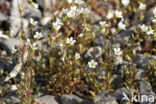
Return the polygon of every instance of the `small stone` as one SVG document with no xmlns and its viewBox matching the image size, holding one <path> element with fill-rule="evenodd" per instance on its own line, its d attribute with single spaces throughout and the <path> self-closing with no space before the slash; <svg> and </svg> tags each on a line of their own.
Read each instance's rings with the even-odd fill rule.
<svg viewBox="0 0 156 104">
<path fill-rule="evenodd" d="M 102 92 L 94 97 L 94 104 L 118 104 L 115 98 L 116 97 L 112 97 L 110 96 L 108 91 L 102 91 Z"/>
<path fill-rule="evenodd" d="M 37 98 L 34 99 L 34 101 L 39 103 L 40 104 L 57 104 L 59 103 L 55 100 L 54 96 L 48 95 L 44 95 L 46 96 L 41 96 Z"/>
<path fill-rule="evenodd" d="M 78 97 L 78 96 L 72 94 L 70 95 L 62 95 L 60 99 L 61 99 L 62 104 L 78 104 L 83 102 L 83 99 Z"/>
<path fill-rule="evenodd" d="M 95 58 L 97 58 L 97 59 L 101 57 L 102 55 L 102 48 L 99 46 L 95 46 L 95 48 L 93 47 L 90 48 L 87 52 L 85 56 L 87 58 L 89 58 L 89 60 L 94 58 L 94 51 L 95 53 Z"/>
</svg>

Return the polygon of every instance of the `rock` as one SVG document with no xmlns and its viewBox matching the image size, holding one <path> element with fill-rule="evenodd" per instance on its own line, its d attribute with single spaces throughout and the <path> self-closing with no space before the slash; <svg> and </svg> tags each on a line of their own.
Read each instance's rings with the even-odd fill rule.
<svg viewBox="0 0 156 104">
<path fill-rule="evenodd" d="M 156 99 L 156 95 L 153 91 L 151 85 L 148 81 L 140 81 L 140 95 L 146 95 L 147 97 L 147 99 L 143 99 L 145 100 L 141 103 L 148 103 L 149 99 L 153 99 L 153 103 Z M 142 98 L 141 100 L 143 100 Z M 147 101 L 146 102 L 146 100 L 147 100 Z"/>
<path fill-rule="evenodd" d="M 95 23 L 103 19 L 102 18 L 102 17 L 95 13 L 96 12 L 91 11 L 90 13 L 90 17 L 89 15 L 87 19 L 89 19 L 86 21 L 92 21 L 90 22 Z"/>
<path fill-rule="evenodd" d="M 54 96 L 48 95 L 44 95 L 46 96 L 41 96 L 37 98 L 34 99 L 34 101 L 39 103 L 40 104 L 57 104 L 59 103 L 55 100 Z"/>
<path fill-rule="evenodd" d="M 152 22 L 154 16 L 153 13 L 153 11 L 151 10 L 149 11 L 145 14 L 143 21 L 143 24 L 145 24 L 149 22 L 152 24 L 155 24 L 153 23 Z"/>
<path fill-rule="evenodd" d="M 72 94 L 70 95 L 63 95 L 60 97 L 62 104 L 78 104 L 83 102 L 83 99 L 78 97 L 78 96 Z"/>
<path fill-rule="evenodd" d="M 102 48 L 99 46 L 95 46 L 95 48 L 93 47 L 90 48 L 85 55 L 85 59 L 86 58 L 89 60 L 94 59 L 94 49 L 95 51 L 95 58 L 99 59 L 102 55 Z"/>
<path fill-rule="evenodd" d="M 45 10 L 45 12 L 50 12 L 52 10 L 52 6 L 56 5 L 56 0 L 36 0 L 36 4 L 37 2 L 42 9 L 44 8 Z"/>
<path fill-rule="evenodd" d="M 148 57 L 146 57 L 142 54 L 136 54 L 136 60 L 137 68 L 140 68 L 145 70 L 145 68 L 146 70 L 149 62 L 149 60 L 154 59 L 152 60 L 156 60 L 156 56 L 152 55 L 151 58 L 151 59 Z"/>
<path fill-rule="evenodd" d="M 113 76 L 114 79 L 111 84 L 116 88 L 120 88 L 121 87 L 123 83 L 123 79 L 122 79 L 121 75 L 116 74 L 114 75 Z"/>
<path fill-rule="evenodd" d="M 97 78 L 99 80 L 103 80 L 106 73 L 106 71 L 104 69 L 98 73 Z"/>
<path fill-rule="evenodd" d="M 123 87 L 124 88 L 120 88 L 115 91 L 115 92 L 111 95 L 117 99 L 115 100 L 117 100 L 121 101 L 124 96 L 123 97 L 123 92 L 127 94 L 128 94 L 128 93 L 127 89 Z"/>
<path fill-rule="evenodd" d="M 16 61 L 15 57 L 11 57 L 7 56 L 6 58 L 5 56 L 5 60 L 10 61 L 13 63 L 5 62 L 0 60 L 0 72 L 1 70 L 9 72 L 13 69 L 16 64 L 17 60 Z M 3 58 L 4 57 L 0 57 L 2 60 Z"/>
<path fill-rule="evenodd" d="M 118 104 L 115 98 L 116 97 L 112 97 L 110 96 L 108 91 L 102 91 L 102 92 L 94 97 L 94 104 Z"/>
<path fill-rule="evenodd" d="M 19 40 L 15 38 L 0 38 L 0 49 L 6 50 L 7 52 L 11 52 L 13 46 L 14 47 L 22 47 L 23 45 L 23 43 Z"/>
<path fill-rule="evenodd" d="M 20 104 L 21 102 L 21 101 L 17 94 L 13 93 L 9 95 L 4 98 L 4 101 L 8 104 Z"/>
<path fill-rule="evenodd" d="M 1 21 L 5 21 L 9 18 L 8 17 L 0 12 L 0 23 Z"/>
<path fill-rule="evenodd" d="M 113 45 L 116 47 L 120 47 L 123 40 L 124 43 L 128 43 L 131 37 L 134 32 L 134 31 L 136 28 L 136 26 L 134 26 L 130 28 L 125 31 L 120 33 L 116 35 L 115 36 L 115 40 L 117 41 L 113 42 Z"/>
<path fill-rule="evenodd" d="M 50 22 L 52 18 L 49 16 L 45 16 L 47 17 L 43 17 L 40 21 L 42 25 L 45 25 Z"/>
</svg>

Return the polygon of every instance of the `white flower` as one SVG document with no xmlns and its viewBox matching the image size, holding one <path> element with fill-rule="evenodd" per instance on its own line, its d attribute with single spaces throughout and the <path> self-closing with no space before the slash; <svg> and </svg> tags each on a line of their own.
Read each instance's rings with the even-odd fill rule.
<svg viewBox="0 0 156 104">
<path fill-rule="evenodd" d="M 11 52 L 12 54 L 16 52 L 17 52 L 17 48 L 16 50 L 15 47 L 12 47 Z"/>
<path fill-rule="evenodd" d="M 76 42 L 77 41 L 72 38 L 74 37 L 69 37 L 71 38 L 67 38 L 67 44 L 74 45 Z"/>
<path fill-rule="evenodd" d="M 80 54 L 78 53 L 75 54 L 75 58 L 76 60 L 80 59 Z"/>
<path fill-rule="evenodd" d="M 139 24 L 140 29 L 144 32 L 147 32 L 148 30 L 148 26 L 147 26 L 144 24 L 140 25 Z"/>
<path fill-rule="evenodd" d="M 60 25 L 55 22 L 53 24 L 53 28 L 58 31 L 59 29 L 60 31 L 61 26 L 62 25 Z"/>
<path fill-rule="evenodd" d="M 80 5 L 84 3 L 84 1 L 80 0 L 75 0 L 75 3 Z"/>
<path fill-rule="evenodd" d="M 82 24 L 83 28 L 83 31 L 90 31 L 90 29 L 89 29 L 87 24 Z"/>
<path fill-rule="evenodd" d="M 107 21 L 100 21 L 100 23 L 99 23 L 101 27 L 110 26 L 105 22 Z"/>
<path fill-rule="evenodd" d="M 121 0 L 121 3 L 125 6 L 127 6 L 130 2 L 130 0 Z"/>
<path fill-rule="evenodd" d="M 72 6 L 70 9 L 70 11 L 73 17 L 75 17 L 77 11 L 77 7 L 76 6 Z"/>
<path fill-rule="evenodd" d="M 142 3 L 139 5 L 139 9 L 143 10 L 146 9 L 146 5 Z"/>
<path fill-rule="evenodd" d="M 90 13 L 90 9 L 89 8 L 85 8 L 81 7 L 83 8 L 77 9 L 78 14 L 85 14 L 85 15 Z"/>
<path fill-rule="evenodd" d="M 33 2 L 31 3 L 34 8 L 38 9 L 39 5 L 37 3 Z"/>
<path fill-rule="evenodd" d="M 98 63 L 93 60 L 89 61 L 91 62 L 88 62 L 89 67 L 91 68 L 95 68 L 96 67 Z"/>
<path fill-rule="evenodd" d="M 33 18 L 30 18 L 30 22 L 32 25 L 36 25 L 38 22 L 39 21 L 34 21 Z"/>
<path fill-rule="evenodd" d="M 156 23 L 156 19 L 152 19 L 152 22 L 155 23 Z"/>
<path fill-rule="evenodd" d="M 154 30 L 148 30 L 147 33 L 149 35 L 154 34 Z"/>
<path fill-rule="evenodd" d="M 100 31 L 103 33 L 107 30 L 104 28 Z"/>
<path fill-rule="evenodd" d="M 18 89 L 16 85 L 11 85 L 11 90 L 14 91 Z"/>
<path fill-rule="evenodd" d="M 26 45 L 32 46 L 31 45 L 30 39 L 27 39 L 26 41 Z"/>
<path fill-rule="evenodd" d="M 58 31 L 60 29 L 62 24 L 63 24 L 60 19 L 56 18 L 56 21 L 52 23 L 54 29 Z"/>
<path fill-rule="evenodd" d="M 63 61 L 66 59 L 63 57 L 59 58 Z"/>
<path fill-rule="evenodd" d="M 66 8 L 67 9 L 63 8 L 62 12 L 66 14 L 70 11 Z"/>
<path fill-rule="evenodd" d="M 122 23 L 124 22 L 120 21 L 118 24 L 118 27 L 121 29 L 126 30 L 126 25 Z"/>
<path fill-rule="evenodd" d="M 38 48 L 36 43 L 33 43 L 33 45 L 31 45 L 31 48 L 37 50 Z"/>
<path fill-rule="evenodd" d="M 61 47 L 63 47 L 63 44 L 62 43 L 58 43 L 57 45 L 56 43 L 56 46 Z"/>
<path fill-rule="evenodd" d="M 56 23 L 60 25 L 62 25 L 63 24 L 61 20 L 58 18 L 56 18 Z"/>
<path fill-rule="evenodd" d="M 156 6 L 153 10 L 154 17 L 156 17 Z"/>
<path fill-rule="evenodd" d="M 40 32 L 36 32 L 34 36 L 34 38 L 39 39 L 43 37 L 42 33 Z"/>
<path fill-rule="evenodd" d="M 109 11 L 106 17 L 108 19 L 112 19 L 114 16 L 114 11 Z"/>
<path fill-rule="evenodd" d="M 83 37 L 85 35 L 81 33 L 81 34 L 78 35 L 79 38 Z"/>
<path fill-rule="evenodd" d="M 121 18 L 123 18 L 122 12 L 117 10 L 115 12 L 116 17 Z"/>
<path fill-rule="evenodd" d="M 71 4 L 73 0 L 67 0 L 68 3 Z"/>
<path fill-rule="evenodd" d="M 111 29 L 112 34 L 114 34 L 116 31 L 116 29 L 114 28 Z"/>
<path fill-rule="evenodd" d="M 123 52 L 119 49 L 121 48 L 114 48 L 115 55 L 120 56 L 122 53 Z"/>
</svg>

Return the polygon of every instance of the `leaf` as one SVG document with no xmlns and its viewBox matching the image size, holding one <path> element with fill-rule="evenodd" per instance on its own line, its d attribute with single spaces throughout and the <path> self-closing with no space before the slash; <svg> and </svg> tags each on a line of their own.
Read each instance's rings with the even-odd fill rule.
<svg viewBox="0 0 156 104">
<path fill-rule="evenodd" d="M 128 55 L 126 55 L 126 59 L 129 61 L 131 61 L 131 57 Z"/>
</svg>

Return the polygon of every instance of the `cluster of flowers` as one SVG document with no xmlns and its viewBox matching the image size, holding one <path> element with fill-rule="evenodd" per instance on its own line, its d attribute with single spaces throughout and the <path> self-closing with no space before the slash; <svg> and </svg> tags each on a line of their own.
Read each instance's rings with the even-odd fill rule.
<svg viewBox="0 0 156 104">
<path fill-rule="evenodd" d="M 62 11 L 62 15 L 64 15 L 68 18 L 74 18 L 82 14 L 86 14 L 85 15 L 90 13 L 90 10 L 91 9 L 82 7 L 82 4 L 84 4 L 84 1 L 82 0 L 67 0 L 67 2 L 73 6 L 69 7 L 71 8 L 63 8 Z M 126 24 L 124 24 L 123 12 L 118 10 L 113 11 L 109 12 L 108 13 L 106 17 L 107 19 L 118 18 L 122 20 L 117 24 L 119 29 L 124 30 L 126 30 Z M 60 30 L 63 23 L 60 18 L 56 18 L 55 22 L 52 23 L 53 29 L 57 31 L 59 31 Z M 140 25 L 139 26 L 143 32 L 145 32 L 149 35 L 154 34 L 154 30 L 144 24 Z M 100 28 L 101 32 L 105 32 L 107 27 L 110 25 L 105 22 L 107 21 L 102 21 L 98 24 L 100 24 Z M 77 42 L 76 41 L 73 37 L 70 37 L 66 39 L 66 43 L 72 46 L 73 45 Z M 92 60 L 88 62 L 88 64 L 90 68 L 97 68 L 95 67 L 99 64 L 96 61 Z M 121 56 L 122 54 L 122 52 L 120 48 L 114 48 L 114 52 L 116 56 Z M 26 45 L 27 45 L 33 48 L 33 49 L 37 49 L 36 45 L 35 43 L 31 44 L 30 39 L 27 39 Z M 42 33 L 40 32 L 36 32 L 34 36 L 35 39 L 39 39 L 43 37 Z M 121 0 L 122 5 L 127 6 L 130 4 L 130 0 Z M 140 3 L 139 8 L 139 10 L 144 10 L 146 9 L 146 5 L 142 3 Z M 39 23 L 36 21 L 31 18 L 30 19 L 30 24 L 34 26 Z M 84 32 L 85 31 L 89 31 L 91 29 L 89 29 L 87 24 L 82 24 Z M 30 0 L 30 2 L 34 8 L 38 8 L 38 4 L 35 3 Z M 156 22 L 156 7 L 153 11 L 154 15 L 153 22 Z M 75 57 L 76 60 L 80 59 L 80 54 L 76 52 Z M 78 35 L 79 38 L 83 37 L 84 34 L 82 33 Z M 116 30 L 117 29 L 113 28 L 110 30 L 114 33 Z M 13 53 L 17 51 L 14 47 L 12 50 L 12 54 Z M 63 44 L 58 45 L 61 47 L 63 47 Z M 76 4 L 77 5 L 72 5 L 74 4 Z M 61 59 L 64 60 L 64 58 Z"/>
<path fill-rule="evenodd" d="M 154 34 L 154 30 L 150 28 L 148 27 L 150 26 L 147 26 L 144 24 L 140 25 L 139 26 L 142 31 L 147 33 L 147 35 L 153 35 Z"/>
</svg>

